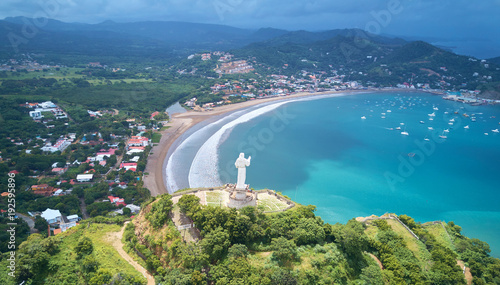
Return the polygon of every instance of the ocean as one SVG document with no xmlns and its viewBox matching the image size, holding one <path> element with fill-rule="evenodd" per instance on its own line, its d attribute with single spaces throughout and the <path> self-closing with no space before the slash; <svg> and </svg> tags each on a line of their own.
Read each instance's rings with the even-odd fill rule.
<svg viewBox="0 0 500 285">
<path fill-rule="evenodd" d="M 465 235 L 483 240 L 490 244 L 494 256 L 500 256 L 500 214 L 499 192 L 500 134 L 491 130 L 500 128 L 500 106 L 475 106 L 443 100 L 440 96 L 423 93 L 371 93 L 337 97 L 308 98 L 295 101 L 274 103 L 241 111 L 214 120 L 186 135 L 188 139 L 180 149 L 189 149 L 187 156 L 174 151 L 179 160 L 189 161 L 183 182 L 186 187 L 207 187 L 236 181 L 234 162 L 241 151 L 253 157 L 247 171 L 247 181 L 253 189 L 269 188 L 283 193 L 299 203 L 316 205 L 318 214 L 327 223 L 345 223 L 351 218 L 388 213 L 406 214 L 421 222 L 440 220 L 452 221 L 461 226 Z"/>
</svg>

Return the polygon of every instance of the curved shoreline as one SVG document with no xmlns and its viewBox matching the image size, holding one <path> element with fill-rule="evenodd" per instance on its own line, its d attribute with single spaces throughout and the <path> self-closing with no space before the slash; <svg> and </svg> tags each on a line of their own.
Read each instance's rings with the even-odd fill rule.
<svg viewBox="0 0 500 285">
<path fill-rule="evenodd" d="M 201 112 L 191 111 L 183 113 L 172 114 L 170 122 L 166 125 L 170 128 L 161 132 L 162 136 L 160 143 L 153 147 L 149 156 L 146 167 L 143 177 L 144 187 L 150 190 L 151 196 L 157 196 L 162 194 L 169 193 L 166 186 L 166 169 L 169 153 L 171 154 L 180 144 L 174 145 L 182 135 L 197 125 L 210 119 L 218 119 L 240 110 L 272 102 L 287 100 L 298 98 L 321 96 L 321 95 L 350 94 L 389 92 L 410 92 L 415 90 L 396 89 L 386 90 L 380 90 L 357 90 L 331 91 L 312 93 L 299 93 L 287 96 L 259 99 L 218 107 L 213 110 Z"/>
</svg>

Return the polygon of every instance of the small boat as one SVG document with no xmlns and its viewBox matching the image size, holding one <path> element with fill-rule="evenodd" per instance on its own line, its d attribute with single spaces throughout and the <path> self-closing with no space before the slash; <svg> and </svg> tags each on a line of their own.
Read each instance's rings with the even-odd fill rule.
<svg viewBox="0 0 500 285">
<path fill-rule="evenodd" d="M 435 114 L 435 112 L 434 112 L 430 114 L 428 114 L 428 116 L 433 117 L 437 116 Z"/>
<path fill-rule="evenodd" d="M 362 116 L 361 119 L 365 120 L 367 118 L 364 116 Z"/>
<path fill-rule="evenodd" d="M 389 113 L 393 112 L 390 110 L 385 111 L 388 113 Z"/>
<path fill-rule="evenodd" d="M 463 129 L 469 129 L 469 125 L 467 125 L 463 127 L 465 128 Z"/>
<path fill-rule="evenodd" d="M 447 124 L 452 125 L 453 125 L 453 122 L 450 122 Z"/>
<path fill-rule="evenodd" d="M 484 135 L 490 135 L 488 133 L 484 133 Z"/>
<path fill-rule="evenodd" d="M 474 117 L 472 117 L 471 120 L 472 122 L 476 122 L 476 118 Z"/>
<path fill-rule="evenodd" d="M 447 111 L 445 111 L 444 114 L 449 114 L 449 112 Z"/>
<path fill-rule="evenodd" d="M 445 129 L 443 132 L 449 133 L 449 129 Z"/>
<path fill-rule="evenodd" d="M 381 115 L 385 116 L 387 114 L 385 113 L 381 113 Z"/>
<path fill-rule="evenodd" d="M 433 127 L 428 127 L 428 130 L 434 130 Z"/>
<path fill-rule="evenodd" d="M 404 135 L 408 136 L 409 134 L 410 133 L 406 132 L 406 125 L 404 131 L 401 132 L 402 135 Z"/>
<path fill-rule="evenodd" d="M 423 139 L 426 141 L 430 141 L 430 139 L 426 137 Z"/>
<path fill-rule="evenodd" d="M 424 121 L 420 121 L 421 124 L 425 124 L 425 122 Z"/>
<path fill-rule="evenodd" d="M 455 122 L 455 119 L 453 118 L 448 121 L 452 122 Z"/>
<path fill-rule="evenodd" d="M 415 153 L 408 153 L 409 158 L 410 157 L 414 157 L 415 155 Z"/>
<path fill-rule="evenodd" d="M 406 125 L 404 123 L 400 123 L 400 125 Z"/>
<path fill-rule="evenodd" d="M 387 118 L 385 116 L 381 116 L 382 120 L 383 119 Z"/>
<path fill-rule="evenodd" d="M 401 130 L 401 127 L 396 127 L 396 130 Z"/>
<path fill-rule="evenodd" d="M 497 133 L 499 133 L 499 129 L 496 129 L 492 130 L 492 132 Z"/>
<path fill-rule="evenodd" d="M 433 107 L 433 110 L 437 110 L 435 111 L 439 110 L 438 107 Z"/>
</svg>

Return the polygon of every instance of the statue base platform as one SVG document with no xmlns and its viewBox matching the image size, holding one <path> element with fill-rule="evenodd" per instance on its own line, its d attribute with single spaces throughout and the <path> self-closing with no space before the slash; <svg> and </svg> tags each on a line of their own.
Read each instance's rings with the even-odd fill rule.
<svg viewBox="0 0 500 285">
<path fill-rule="evenodd" d="M 227 207 L 229 207 L 239 209 L 248 206 L 256 206 L 257 204 L 257 192 L 248 189 L 248 184 L 247 186 L 247 190 L 237 190 L 235 186 L 231 185 L 226 189 L 229 193 L 229 198 L 227 203 Z"/>
</svg>

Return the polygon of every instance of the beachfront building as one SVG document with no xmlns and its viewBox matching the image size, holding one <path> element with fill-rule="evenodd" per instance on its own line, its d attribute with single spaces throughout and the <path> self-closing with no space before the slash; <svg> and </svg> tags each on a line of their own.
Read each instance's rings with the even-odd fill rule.
<svg viewBox="0 0 500 285">
<path fill-rule="evenodd" d="M 137 169 L 137 163 L 121 163 L 120 165 L 120 169 L 125 169 L 126 171 L 130 170 L 135 172 Z"/>
<path fill-rule="evenodd" d="M 130 140 L 127 143 L 127 147 L 145 147 L 149 145 L 149 143 L 150 143 L 148 138 L 140 136 L 132 136 Z"/>
</svg>

